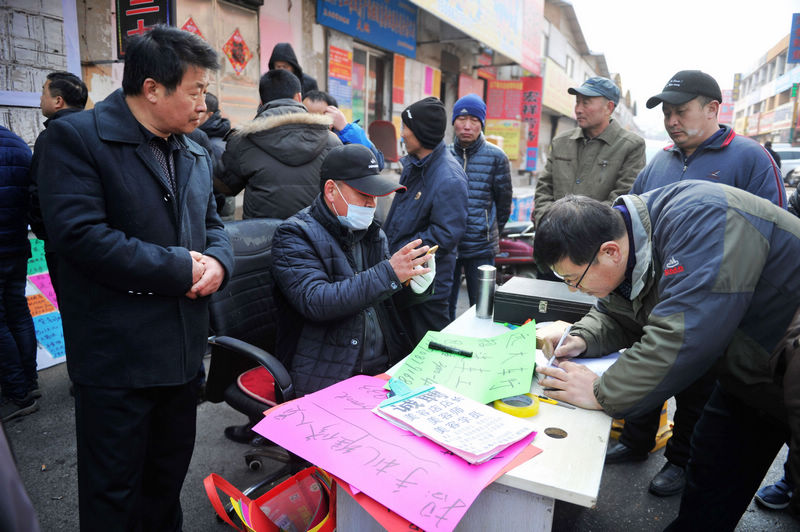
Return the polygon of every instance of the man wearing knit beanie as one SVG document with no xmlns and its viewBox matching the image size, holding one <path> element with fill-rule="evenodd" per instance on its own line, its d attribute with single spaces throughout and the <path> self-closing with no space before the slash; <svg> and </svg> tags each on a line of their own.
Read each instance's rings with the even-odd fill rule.
<svg viewBox="0 0 800 532">
<path fill-rule="evenodd" d="M 466 175 L 443 141 L 446 126 L 447 114 L 443 103 L 438 98 L 428 97 L 409 106 L 402 113 L 402 135 L 408 155 L 402 159 L 403 171 L 399 183 L 407 188 L 406 194 L 395 195 L 383 227 L 388 239 L 390 252 L 394 253 L 411 240 L 422 239 L 424 245 L 439 246 L 436 255 L 436 275 L 433 295 L 423 303 L 401 310 L 401 319 L 413 343 L 417 344 L 428 330 L 439 330 L 450 322 L 449 301 L 458 247 L 466 226 L 468 197 Z"/>
<path fill-rule="evenodd" d="M 486 106 L 482 99 L 474 94 L 469 94 L 457 100 L 453 109 L 452 122 L 456 139 L 449 149 L 465 171 L 468 181 L 468 204 L 467 227 L 459 247 L 450 299 L 450 318 L 454 319 L 461 283 L 462 269 L 466 278 L 470 305 L 475 304 L 479 282 L 479 265 L 494 265 L 494 258 L 499 249 L 499 233 L 509 218 L 512 200 L 512 186 L 508 159 L 504 152 L 496 146 L 486 141 L 482 131 L 485 124 Z"/>
</svg>

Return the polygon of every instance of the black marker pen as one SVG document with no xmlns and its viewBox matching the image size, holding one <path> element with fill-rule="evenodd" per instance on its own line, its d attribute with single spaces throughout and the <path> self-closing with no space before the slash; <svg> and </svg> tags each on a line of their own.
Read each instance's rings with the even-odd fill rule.
<svg viewBox="0 0 800 532">
<path fill-rule="evenodd" d="M 447 346 L 433 341 L 429 341 L 428 348 L 440 351 L 465 357 L 472 357 L 473 354 L 472 351 L 463 350 L 458 348 Z"/>
</svg>

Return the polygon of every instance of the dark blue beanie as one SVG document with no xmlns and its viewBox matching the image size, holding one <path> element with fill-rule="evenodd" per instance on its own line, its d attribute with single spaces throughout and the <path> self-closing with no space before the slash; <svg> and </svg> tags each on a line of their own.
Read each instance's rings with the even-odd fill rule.
<svg viewBox="0 0 800 532">
<path fill-rule="evenodd" d="M 474 116 L 480 120 L 483 127 L 485 127 L 486 105 L 480 97 L 475 94 L 468 94 L 457 100 L 454 106 L 451 124 L 455 122 L 456 118 L 461 115 L 470 115 Z"/>
</svg>

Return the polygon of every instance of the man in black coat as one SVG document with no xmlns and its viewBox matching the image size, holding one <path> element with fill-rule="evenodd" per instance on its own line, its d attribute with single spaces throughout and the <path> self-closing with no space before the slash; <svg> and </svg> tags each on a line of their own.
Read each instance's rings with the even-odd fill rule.
<svg viewBox="0 0 800 532">
<path fill-rule="evenodd" d="M 42 219 L 41 210 L 39 203 L 38 185 L 39 179 L 37 173 L 40 169 L 44 147 L 48 137 L 48 126 L 54 121 L 74 113 L 84 110 L 88 99 L 88 90 L 84 82 L 74 74 L 64 71 L 58 71 L 49 73 L 43 86 L 40 100 L 41 112 L 46 118 L 44 124 L 45 128 L 36 139 L 31 167 L 31 183 L 29 187 L 29 197 L 30 207 L 28 215 L 31 228 L 36 236 L 44 242 L 45 257 L 54 290 L 58 295 L 57 270 L 57 263 L 56 256 L 48 240 Z"/>
<path fill-rule="evenodd" d="M 377 198 L 406 188 L 379 174 L 377 161 L 369 149 L 360 144 L 350 144 L 332 149 L 321 167 L 320 193 L 312 204 L 287 220 L 276 230 L 272 245 L 273 271 L 276 282 L 275 294 L 280 310 L 276 355 L 290 367 L 295 387 L 299 394 L 310 393 L 357 374 L 373 375 L 383 372 L 410 352 L 414 346 L 399 319 L 397 308 L 425 301 L 435 276 L 435 260 L 421 240 L 412 240 L 390 256 L 385 235 L 373 218 Z"/>
<path fill-rule="evenodd" d="M 194 384 L 206 349 L 209 318 L 208 296 L 218 290 L 231 273 L 233 258 L 229 239 L 216 212 L 211 183 L 212 164 L 208 152 L 186 137 L 198 124 L 211 71 L 218 67 L 217 53 L 200 38 L 175 28 L 159 26 L 128 42 L 122 87 L 89 111 L 68 116 L 51 124 L 49 134 L 60 141 L 46 143 L 39 192 L 46 229 L 59 258 L 60 301 L 69 373 L 74 386 L 78 464 L 80 522 L 82 531 L 110 529 L 176 531 L 182 530 L 181 489 L 191 458 L 195 437 L 197 395 Z"/>
</svg>

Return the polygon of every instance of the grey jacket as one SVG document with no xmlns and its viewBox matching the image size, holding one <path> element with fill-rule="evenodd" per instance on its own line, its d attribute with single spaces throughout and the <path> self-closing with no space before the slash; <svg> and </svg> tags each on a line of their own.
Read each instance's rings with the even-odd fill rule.
<svg viewBox="0 0 800 532">
<path fill-rule="evenodd" d="M 243 218 L 271 218 L 286 219 L 310 204 L 319 192 L 320 167 L 328 151 L 342 142 L 330 130 L 331 120 L 328 116 L 308 113 L 303 105 L 291 99 L 279 99 L 262 106 L 256 119 L 239 128 L 229 136 L 223 157 L 224 173 L 220 178 L 229 189 L 226 193 L 234 195 L 244 189 Z"/>
<path fill-rule="evenodd" d="M 617 362 L 595 381 L 595 396 L 605 411 L 618 418 L 648 411 L 681 390 L 712 367 L 725 390 L 781 419 L 785 414 L 781 387 L 773 381 L 769 365 L 770 355 L 789 324 L 800 300 L 800 277 L 796 273 L 796 257 L 800 256 L 800 219 L 762 198 L 729 186 L 701 181 L 687 180 L 640 195 L 620 196 L 631 215 L 636 264 L 633 270 L 631 300 L 613 291 L 572 328 L 572 332 L 587 341 L 587 357 L 627 348 Z"/>
<path fill-rule="evenodd" d="M 612 120 L 607 128 L 594 139 L 586 142 L 581 128 L 576 128 L 556 137 L 552 142 L 548 158 L 544 169 L 538 177 L 535 193 L 535 206 L 533 216 L 537 225 L 551 204 L 555 201 L 569 194 L 584 195 L 600 201 L 611 203 L 619 196 L 630 191 L 636 177 L 645 164 L 645 143 L 641 137 L 622 128 L 616 120 Z"/>
</svg>

